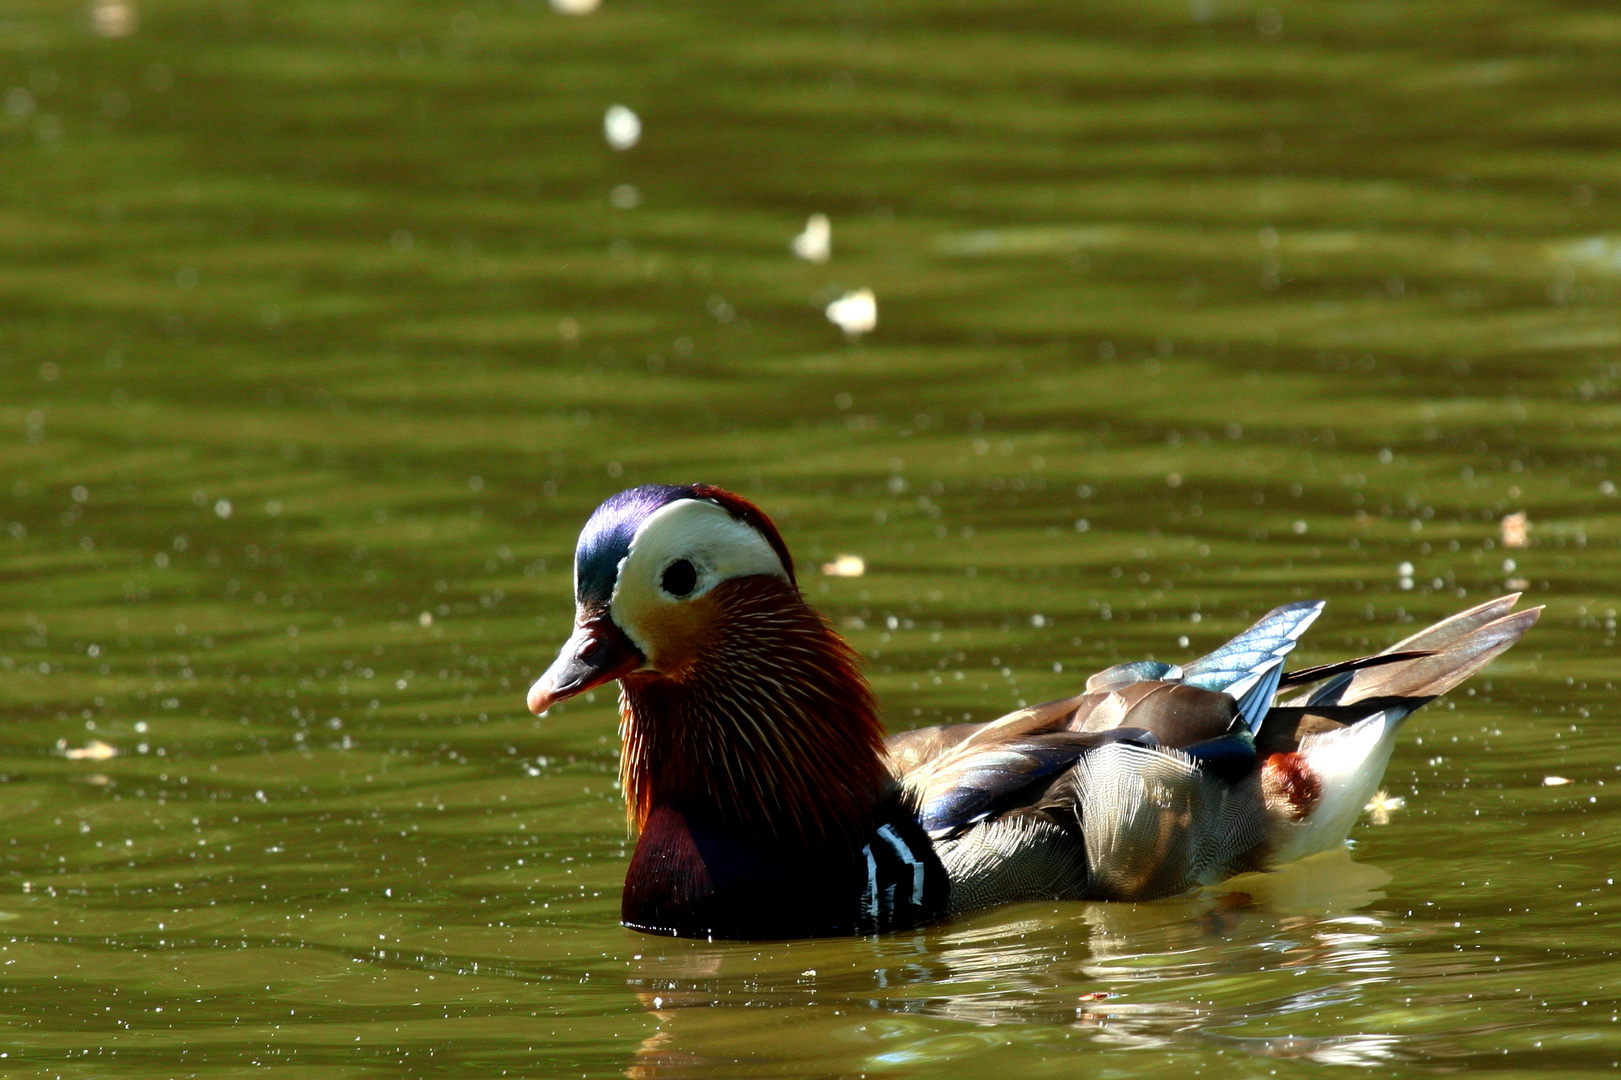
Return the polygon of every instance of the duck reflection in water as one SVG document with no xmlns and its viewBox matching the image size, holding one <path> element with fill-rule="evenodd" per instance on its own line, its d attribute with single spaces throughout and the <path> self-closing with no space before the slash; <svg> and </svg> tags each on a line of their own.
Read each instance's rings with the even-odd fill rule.
<svg viewBox="0 0 1621 1080">
<path fill-rule="evenodd" d="M 1247 875 L 1191 896 L 1143 904 L 1032 904 L 964 917 L 922 932 L 869 938 L 751 944 L 647 940 L 632 966 L 627 985 L 659 1024 L 634 1052 L 625 1071 L 633 1080 L 688 1080 L 790 1060 L 805 1065 L 822 1055 L 829 1074 L 925 1064 L 984 1045 L 1050 1040 L 1063 1032 L 1087 1036 L 1080 1046 L 1154 1050 L 1209 1042 L 1259 1056 L 1343 1064 L 1383 1064 L 1402 1056 L 1398 1037 L 1378 1032 L 1326 1037 L 1253 1037 L 1241 1033 L 1259 1021 L 1328 1008 L 1354 1013 L 1365 989 L 1386 980 L 1391 962 L 1384 940 L 1395 933 L 1367 910 L 1383 898 L 1389 875 L 1339 849 L 1264 875 Z"/>
</svg>

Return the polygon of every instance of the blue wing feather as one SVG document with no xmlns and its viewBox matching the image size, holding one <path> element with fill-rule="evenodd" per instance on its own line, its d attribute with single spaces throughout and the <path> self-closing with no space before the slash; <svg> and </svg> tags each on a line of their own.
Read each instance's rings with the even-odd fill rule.
<svg viewBox="0 0 1621 1080">
<path fill-rule="evenodd" d="M 1247 689 L 1241 690 L 1235 698 L 1238 712 L 1249 725 L 1252 732 L 1257 731 L 1276 693 L 1283 671 L 1283 657 L 1278 657 L 1257 672 L 1253 682 Z"/>
<path fill-rule="evenodd" d="M 1205 689 L 1229 693 L 1237 700 L 1240 712 L 1252 732 L 1259 729 L 1283 674 L 1283 659 L 1295 646 L 1300 636 L 1320 614 L 1324 606 L 1324 601 L 1303 601 L 1280 606 L 1218 649 L 1183 668 L 1182 682 Z"/>
<path fill-rule="evenodd" d="M 1143 660 L 1117 664 L 1092 675 L 1085 684 L 1086 693 L 1104 692 L 1119 689 L 1141 681 L 1159 680 L 1176 681 L 1182 678 L 1182 668 L 1168 663 L 1148 660 Z"/>
</svg>

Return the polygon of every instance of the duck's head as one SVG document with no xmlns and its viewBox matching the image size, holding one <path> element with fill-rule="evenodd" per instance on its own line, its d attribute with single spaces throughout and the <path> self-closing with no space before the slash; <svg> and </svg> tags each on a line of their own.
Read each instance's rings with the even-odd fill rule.
<svg viewBox="0 0 1621 1080">
<path fill-rule="evenodd" d="M 576 627 L 555 661 L 530 690 L 527 703 L 534 713 L 616 678 L 621 684 L 622 783 L 632 824 L 639 829 L 659 800 L 700 802 L 747 827 L 819 844 L 859 837 L 887 775 L 877 710 L 855 654 L 820 614 L 803 601 L 784 540 L 765 514 L 744 498 L 708 485 L 647 485 L 619 493 L 602 504 L 585 524 L 576 550 Z"/>
<path fill-rule="evenodd" d="M 575 565 L 576 628 L 554 662 L 529 690 L 528 705 L 535 714 L 608 681 L 635 674 L 682 678 L 726 630 L 728 601 L 741 589 L 798 593 L 791 558 L 777 529 L 763 512 L 743 497 L 705 484 L 687 485 L 644 485 L 618 493 L 600 505 L 584 526 L 578 542 Z"/>
</svg>

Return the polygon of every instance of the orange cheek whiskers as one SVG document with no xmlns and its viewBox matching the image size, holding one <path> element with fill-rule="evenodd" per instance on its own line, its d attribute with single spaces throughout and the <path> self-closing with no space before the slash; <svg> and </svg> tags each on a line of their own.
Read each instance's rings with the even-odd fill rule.
<svg viewBox="0 0 1621 1080">
<path fill-rule="evenodd" d="M 663 676 L 683 678 L 700 659 L 714 649 L 721 632 L 724 614 L 712 593 L 683 603 L 664 605 L 644 613 L 639 617 L 637 629 L 648 647 L 650 664 Z"/>
<path fill-rule="evenodd" d="M 658 799 L 703 799 L 756 832 L 793 835 L 811 842 L 835 842 L 860 833 L 887 778 L 875 705 L 853 652 L 789 584 L 773 577 L 728 581 L 704 598 L 714 603 L 703 619 L 660 627 L 659 637 L 677 647 L 689 640 L 692 646 L 660 656 L 660 674 L 635 674 L 622 679 L 621 730 L 624 740 L 621 776 L 632 826 L 642 828 Z M 678 662 L 670 672 L 666 655 Z"/>
</svg>

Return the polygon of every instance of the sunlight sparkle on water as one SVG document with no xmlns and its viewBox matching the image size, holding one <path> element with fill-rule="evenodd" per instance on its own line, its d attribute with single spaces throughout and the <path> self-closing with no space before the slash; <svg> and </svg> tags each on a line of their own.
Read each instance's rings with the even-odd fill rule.
<svg viewBox="0 0 1621 1080">
<path fill-rule="evenodd" d="M 92 30 L 101 37 L 114 39 L 128 37 L 134 33 L 138 25 L 138 16 L 133 0 L 94 0 L 91 6 L 90 18 Z"/>
<path fill-rule="evenodd" d="M 859 577 L 864 575 L 866 567 L 865 561 L 861 556 L 852 554 L 838 554 L 833 561 L 822 564 L 821 571 L 825 576 L 844 577 Z"/>
</svg>

